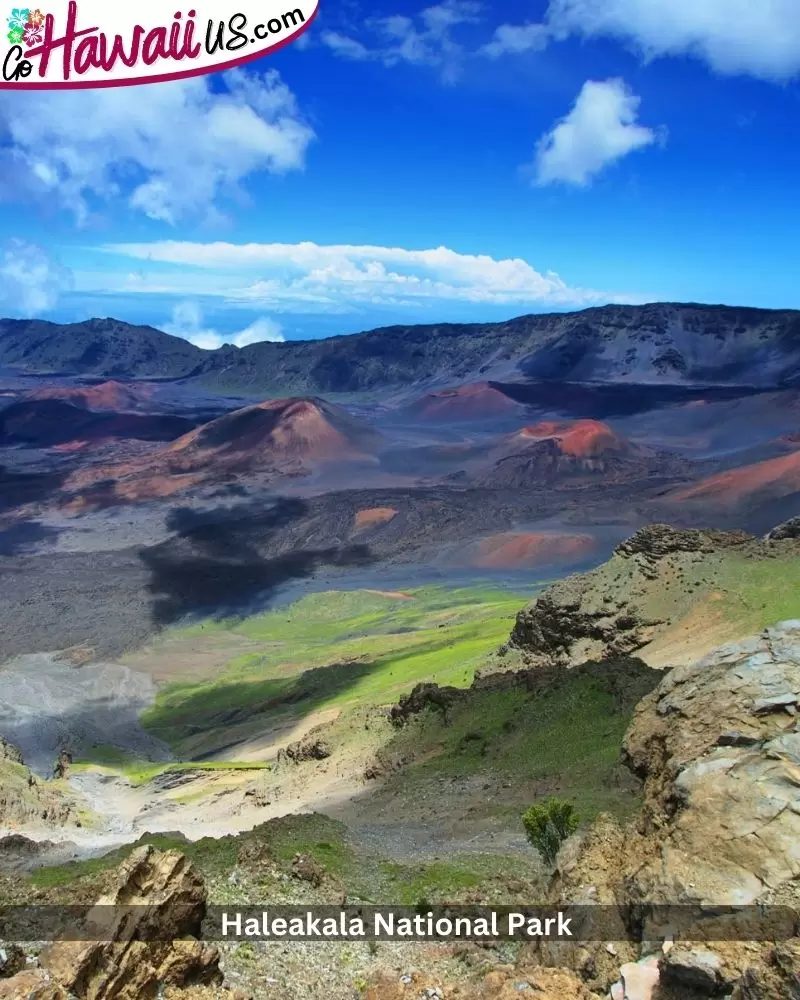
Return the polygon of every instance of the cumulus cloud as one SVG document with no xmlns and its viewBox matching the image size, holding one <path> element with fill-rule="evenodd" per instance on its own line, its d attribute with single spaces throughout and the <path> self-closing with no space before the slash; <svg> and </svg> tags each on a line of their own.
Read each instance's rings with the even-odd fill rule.
<svg viewBox="0 0 800 1000">
<path fill-rule="evenodd" d="M 445 0 L 442 3 L 426 8 L 415 18 L 399 15 L 368 19 L 365 25 L 369 42 L 335 31 L 325 31 L 320 36 L 322 43 L 338 56 L 355 61 L 378 61 L 389 67 L 404 63 L 438 68 L 446 82 L 453 82 L 459 75 L 466 49 L 454 38 L 453 32 L 458 26 L 478 22 L 482 5 L 474 0 Z"/>
<path fill-rule="evenodd" d="M 294 96 L 275 70 L 259 76 L 235 70 L 223 75 L 224 91 L 214 92 L 206 76 L 143 87 L 106 88 L 72 91 L 0 91 L 0 169 L 17 197 L 23 191 L 69 208 L 79 223 L 84 223 L 97 201 L 125 200 L 130 208 L 155 220 L 173 224 L 190 217 L 214 216 L 223 197 L 239 194 L 246 177 L 262 171 L 279 174 L 303 168 L 306 149 L 315 134 L 302 119 Z"/>
<path fill-rule="evenodd" d="M 27 317 L 34 316 L 53 308 L 63 292 L 68 290 L 72 283 L 72 273 L 38 245 L 16 238 L 0 242 L 0 307 L 5 311 L 21 314 Z"/>
<path fill-rule="evenodd" d="M 168 292 L 171 279 L 184 291 L 187 287 L 186 274 L 193 274 L 198 294 L 219 295 L 228 302 L 280 312 L 347 311 L 366 306 L 414 306 L 430 300 L 470 303 L 580 305 L 631 297 L 571 287 L 552 271 L 540 273 L 520 258 L 496 259 L 486 255 L 462 254 L 446 247 L 418 250 L 377 246 L 258 243 L 245 244 L 162 241 L 151 243 L 112 244 L 104 248 L 106 252 L 159 265 L 158 292 Z M 129 282 L 127 290 L 136 290 Z"/>
<path fill-rule="evenodd" d="M 549 41 L 549 31 L 545 25 L 537 23 L 528 23 L 521 25 L 502 24 L 496 29 L 492 40 L 481 48 L 481 53 L 492 58 L 498 58 L 505 55 L 515 55 L 527 52 L 545 49 Z"/>
<path fill-rule="evenodd" d="M 550 0 L 547 17 L 550 29 L 557 35 L 579 34 L 586 37 L 613 36 L 630 41 L 647 57 L 687 54 L 703 58 L 718 72 L 732 74 L 748 74 L 767 79 L 786 80 L 800 73 L 800 18 L 797 0 Z"/>
<path fill-rule="evenodd" d="M 231 344 L 237 347 L 243 347 L 259 342 L 283 342 L 284 338 L 279 324 L 269 318 L 261 317 L 240 332 L 229 334 L 221 333 L 205 325 L 202 311 L 197 302 L 185 301 L 174 306 L 170 321 L 162 326 L 163 331 L 187 340 L 199 348 L 213 350 L 225 344 Z"/>
<path fill-rule="evenodd" d="M 587 80 L 568 115 L 543 136 L 537 147 L 534 165 L 535 182 L 542 186 L 557 183 L 585 186 L 604 168 L 632 152 L 652 144 L 657 140 L 657 132 L 636 123 L 640 101 L 620 79 L 613 79 L 602 82 Z"/>
</svg>

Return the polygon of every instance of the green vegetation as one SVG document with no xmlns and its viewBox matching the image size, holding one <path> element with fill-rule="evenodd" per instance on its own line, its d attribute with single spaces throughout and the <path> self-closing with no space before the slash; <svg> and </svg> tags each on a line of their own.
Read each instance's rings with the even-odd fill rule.
<svg viewBox="0 0 800 1000">
<path fill-rule="evenodd" d="M 437 903 L 461 899 L 469 891 L 479 890 L 485 893 L 493 888 L 502 892 L 509 881 L 531 878 L 531 866 L 520 858 L 493 854 L 460 855 L 447 860 L 436 860 L 413 863 L 383 862 L 382 868 L 386 883 L 383 897 L 398 905 L 415 905 L 421 900 Z"/>
<path fill-rule="evenodd" d="M 101 768 L 111 770 L 124 776 L 134 786 L 142 785 L 164 773 L 182 771 L 216 771 L 261 770 L 269 768 L 267 762 L 203 761 L 155 762 L 144 760 L 131 753 L 113 745 L 100 745 L 95 747 L 72 765 L 70 770 L 79 772 L 95 768 Z"/>
<path fill-rule="evenodd" d="M 348 896 L 373 903 L 412 905 L 424 898 L 434 902 L 457 899 L 475 889 L 499 898 L 506 894 L 508 881 L 530 879 L 531 867 L 523 858 L 489 854 L 455 856 L 446 861 L 394 862 L 361 854 L 351 842 L 345 825 L 320 814 L 299 814 L 274 819 L 244 834 L 193 842 L 168 834 L 148 834 L 139 841 L 163 850 L 176 849 L 187 855 L 202 873 L 210 889 L 212 901 L 223 899 L 233 891 L 241 901 L 249 890 L 257 901 L 287 891 L 286 882 L 274 873 L 290 874 L 293 860 L 298 854 L 311 858 L 324 870 L 327 890 L 339 899 L 345 889 Z M 104 856 L 36 870 L 27 877 L 30 887 L 55 893 L 88 890 L 88 896 L 100 891 L 104 875 L 123 861 L 133 848 L 130 844 Z M 232 890 L 229 876 L 237 868 L 246 872 Z"/>
<path fill-rule="evenodd" d="M 498 589 L 423 587 L 400 596 L 368 591 L 339 591 L 308 595 L 290 606 L 240 621 L 206 622 L 166 635 L 173 648 L 177 639 L 195 640 L 200 634 L 231 635 L 233 648 L 243 637 L 258 644 L 257 651 L 233 657 L 220 675 L 203 683 L 179 682 L 167 685 L 141 720 L 150 732 L 169 743 L 180 757 L 196 756 L 264 730 L 267 725 L 331 708 L 342 709 L 393 702 L 421 680 L 468 687 L 478 666 L 507 637 L 517 610 L 531 596 Z"/>
<path fill-rule="evenodd" d="M 576 831 L 579 825 L 579 819 L 572 804 L 564 800 L 550 797 L 541 803 L 534 804 L 524 813 L 522 819 L 527 838 L 533 847 L 537 849 L 546 863 L 550 865 L 554 864 L 560 848 L 564 841 Z"/>
<path fill-rule="evenodd" d="M 797 618 L 800 614 L 800 559 L 795 557 L 764 560 L 750 560 L 738 558 L 727 558 L 721 567 L 719 583 L 724 593 L 719 609 L 726 619 L 735 621 L 742 634 L 754 634 L 780 621 Z"/>
<path fill-rule="evenodd" d="M 635 705 L 657 682 L 661 676 L 634 659 L 556 673 L 553 683 L 533 693 L 521 685 L 504 690 L 474 689 L 449 709 L 450 724 L 444 726 L 440 715 L 430 708 L 401 729 L 384 751 L 386 757 L 409 761 L 378 794 L 410 803 L 430 800 L 435 811 L 447 796 L 456 795 L 459 787 L 475 788 L 469 803 L 461 792 L 461 808 L 471 808 L 472 820 L 492 819 L 507 830 L 518 824 L 520 811 L 542 794 L 554 793 L 580 806 L 582 816 L 589 821 L 605 810 L 625 819 L 639 807 L 638 787 L 619 765 L 620 746 Z"/>
</svg>

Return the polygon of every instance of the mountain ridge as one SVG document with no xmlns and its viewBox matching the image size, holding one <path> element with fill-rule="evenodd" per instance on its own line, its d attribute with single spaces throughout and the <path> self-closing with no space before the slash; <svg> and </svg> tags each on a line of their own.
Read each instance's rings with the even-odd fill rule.
<svg viewBox="0 0 800 1000">
<path fill-rule="evenodd" d="M 608 305 L 567 313 L 528 314 L 498 323 L 397 325 L 327 339 L 262 342 L 239 348 L 228 344 L 209 352 L 149 326 L 138 326 L 107 318 L 64 325 L 38 320 L 0 320 L 0 366 L 30 372 L 140 378 L 192 379 L 209 388 L 250 392 L 280 391 L 283 395 L 320 392 L 355 393 L 381 389 L 454 384 L 459 382 L 525 379 L 551 381 L 780 386 L 800 379 L 800 311 L 676 303 L 654 303 L 640 306 Z"/>
</svg>

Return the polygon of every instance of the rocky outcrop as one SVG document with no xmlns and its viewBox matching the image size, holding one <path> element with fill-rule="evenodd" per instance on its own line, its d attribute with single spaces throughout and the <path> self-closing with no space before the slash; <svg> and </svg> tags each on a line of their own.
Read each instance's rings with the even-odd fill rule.
<svg viewBox="0 0 800 1000">
<path fill-rule="evenodd" d="M 41 968 L 23 972 L 6 980 L 4 997 L 39 997 L 55 1000 L 74 996 L 80 1000 L 153 1000 L 168 988 L 181 989 L 202 984 L 218 985 L 222 980 L 217 949 L 198 940 L 207 902 L 203 880 L 181 852 L 163 852 L 146 845 L 135 850 L 119 868 L 111 888 L 88 914 L 86 937 L 96 936 L 99 940 L 55 942 L 41 956 Z"/>
<path fill-rule="evenodd" d="M 0 836 L 2 830 L 32 827 L 60 828 L 78 825 L 82 822 L 81 815 L 82 800 L 63 783 L 43 781 L 36 777 L 28 767 L 19 762 L 20 753 L 6 742 L 0 755 Z M 83 811 L 83 820 L 88 814 L 88 808 Z"/>
<path fill-rule="evenodd" d="M 440 687 L 437 683 L 423 682 L 416 685 L 409 695 L 403 696 L 397 704 L 391 708 L 389 715 L 391 723 L 397 727 L 403 726 L 413 716 L 419 714 L 427 709 L 432 708 L 441 713 L 444 723 L 448 721 L 448 712 L 455 703 L 464 697 L 464 691 L 453 687 Z"/>
<path fill-rule="evenodd" d="M 770 903 L 797 908 L 800 898 L 800 715 L 800 620 L 779 623 L 755 638 L 725 645 L 690 667 L 675 667 L 638 706 L 624 741 L 623 761 L 643 782 L 644 806 L 635 824 L 623 830 L 608 816 L 562 848 L 550 890 L 553 904 L 599 902 L 617 908 L 620 936 L 608 945 L 544 943 L 522 951 L 526 959 L 574 969 L 591 988 L 616 998 L 629 996 L 628 982 L 644 983 L 642 995 L 655 1000 L 698 1000 L 702 997 L 724 996 L 742 1000 L 783 1000 L 800 996 L 800 943 L 795 939 L 777 944 L 737 941 L 727 930 L 730 917 L 718 916 L 714 924 L 703 923 L 704 946 L 659 947 L 657 933 L 648 924 L 647 910 L 654 904 L 740 905 Z M 631 936 L 655 943 L 632 952 Z"/>
<path fill-rule="evenodd" d="M 542 592 L 532 604 L 518 613 L 509 646 L 520 652 L 524 662 L 534 666 L 553 664 L 572 666 L 589 659 L 601 659 L 639 652 L 689 616 L 701 597 L 712 594 L 724 577 L 725 560 L 744 558 L 775 558 L 776 548 L 739 531 L 680 530 L 661 523 L 644 527 L 618 546 L 609 561 L 590 572 L 564 578 Z"/>
<path fill-rule="evenodd" d="M 14 744 L 10 743 L 0 735 L 0 760 L 3 760 L 18 764 L 24 764 L 22 752 Z"/>
<path fill-rule="evenodd" d="M 389 712 L 390 721 L 397 727 L 405 725 L 412 717 L 430 709 L 439 713 L 444 725 L 448 724 L 453 709 L 457 706 L 468 706 L 471 698 L 478 691 L 519 691 L 535 695 L 578 681 L 583 676 L 593 677 L 611 696 L 616 707 L 632 709 L 645 694 L 653 690 L 661 676 L 660 672 L 652 669 L 637 657 L 618 657 L 613 659 L 586 662 L 568 673 L 559 667 L 547 667 L 535 669 L 478 673 L 469 688 L 459 689 L 428 682 L 418 684 L 409 695 L 402 698 Z"/>
<path fill-rule="evenodd" d="M 519 613 L 511 637 L 511 644 L 524 648 L 533 661 L 569 665 L 573 659 L 576 645 L 589 652 L 588 646 L 594 645 L 601 659 L 633 653 L 648 643 L 649 629 L 663 622 L 643 618 L 639 610 L 626 602 L 610 602 L 603 608 L 597 610 L 583 606 L 583 601 L 559 601 L 555 593 L 544 593 L 532 608 Z"/>
<path fill-rule="evenodd" d="M 53 765 L 53 779 L 62 779 L 67 777 L 71 766 L 73 763 L 73 755 L 71 751 L 65 749 L 61 749 L 58 756 Z"/>
<path fill-rule="evenodd" d="M 800 815 L 794 810 L 800 787 L 800 727 L 797 720 L 800 701 L 800 621 L 783 623 L 750 640 L 724 646 L 692 667 L 679 667 L 669 673 L 659 687 L 639 705 L 624 742 L 624 760 L 644 782 L 645 804 L 640 828 L 655 849 L 651 860 L 635 876 L 640 898 L 744 904 L 772 896 L 800 875 Z"/>
<path fill-rule="evenodd" d="M 766 541 L 779 541 L 787 539 L 796 539 L 800 538 L 800 517 L 794 517 L 772 529 L 766 536 Z"/>
<path fill-rule="evenodd" d="M 722 548 L 734 547 L 752 541 L 752 537 L 745 532 L 724 532 L 712 530 L 678 529 L 666 524 L 654 524 L 641 528 L 628 539 L 618 545 L 616 551 L 618 555 L 629 557 L 640 557 L 642 562 L 653 566 L 666 556 L 682 552 L 699 552 L 710 553 Z"/>
<path fill-rule="evenodd" d="M 326 759 L 332 755 L 331 745 L 325 740 L 319 737 L 309 737 L 303 740 L 293 743 L 278 753 L 278 761 L 285 759 L 297 764 L 307 761 L 318 761 Z"/>
</svg>

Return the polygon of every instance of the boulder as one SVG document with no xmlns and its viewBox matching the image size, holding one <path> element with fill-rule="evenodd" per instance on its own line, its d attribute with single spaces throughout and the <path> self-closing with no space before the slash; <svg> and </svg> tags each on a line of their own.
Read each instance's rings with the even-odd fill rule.
<svg viewBox="0 0 800 1000">
<path fill-rule="evenodd" d="M 765 537 L 767 541 L 776 541 L 800 538 L 800 517 L 794 517 L 772 529 Z"/>
<path fill-rule="evenodd" d="M 54 779 L 58 780 L 66 777 L 73 762 L 73 755 L 69 750 L 63 749 L 59 752 L 59 755 L 54 763 L 52 773 Z"/>
<path fill-rule="evenodd" d="M 658 956 L 650 956 L 637 962 L 625 963 L 620 967 L 620 981 L 622 1000 L 656 1000 L 660 976 Z"/>
<path fill-rule="evenodd" d="M 683 986 L 691 989 L 703 996 L 713 996 L 722 982 L 722 961 L 718 955 L 708 949 L 675 947 L 668 952 L 661 960 L 661 981 L 667 986 Z"/>
<path fill-rule="evenodd" d="M 313 737 L 293 743 L 286 747 L 278 757 L 285 757 L 295 763 L 299 763 L 311 760 L 324 760 L 331 756 L 332 750 L 329 743 L 325 739 Z"/>
<path fill-rule="evenodd" d="M 0 978 L 9 978 L 26 968 L 26 957 L 24 952 L 17 944 L 10 944 L 0 943 Z"/>
<path fill-rule="evenodd" d="M 401 698 L 398 704 L 390 709 L 389 718 L 391 723 L 398 728 L 406 724 L 410 718 L 430 708 L 434 709 L 440 713 L 445 724 L 448 722 L 450 708 L 457 702 L 464 697 L 464 691 L 453 687 L 440 687 L 437 683 L 421 682 L 414 687 L 410 694 Z"/>
<path fill-rule="evenodd" d="M 310 883 L 312 886 L 317 887 L 321 885 L 325 876 L 325 869 L 320 865 L 310 856 L 301 854 L 296 854 L 293 859 L 292 864 L 292 874 L 296 879 Z"/>
<path fill-rule="evenodd" d="M 794 810 L 800 784 L 800 733 L 792 716 L 782 710 L 788 698 L 800 697 L 800 621 L 788 621 L 766 630 L 761 636 L 722 647 L 692 667 L 679 667 L 669 672 L 657 689 L 640 703 L 624 741 L 624 761 L 644 782 L 645 805 L 640 830 L 645 836 L 650 856 L 634 877 L 637 899 L 668 902 L 752 903 L 800 876 L 800 814 Z"/>
<path fill-rule="evenodd" d="M 42 955 L 42 964 L 53 978 L 81 1000 L 148 1000 L 156 997 L 163 985 L 182 986 L 221 983 L 218 949 L 198 940 L 206 906 L 206 896 L 202 879 L 183 854 L 176 851 L 159 851 L 148 845 L 135 850 L 119 869 L 112 890 L 99 899 L 87 919 L 87 925 L 99 940 L 57 942 Z"/>
</svg>

